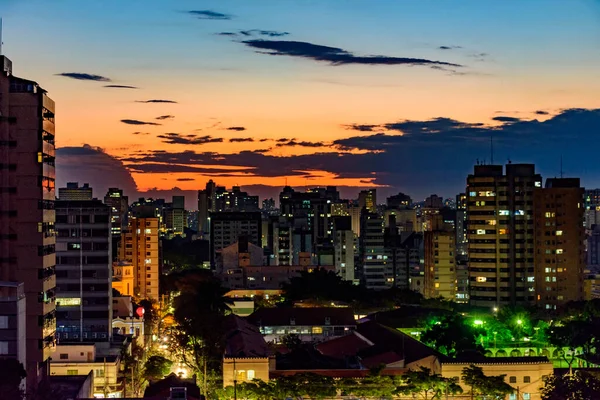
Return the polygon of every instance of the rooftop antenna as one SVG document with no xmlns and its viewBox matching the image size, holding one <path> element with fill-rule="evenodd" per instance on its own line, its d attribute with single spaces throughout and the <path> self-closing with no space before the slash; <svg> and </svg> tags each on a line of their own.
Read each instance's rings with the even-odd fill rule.
<svg viewBox="0 0 600 400">
<path fill-rule="evenodd" d="M 562 180 L 563 176 L 563 160 L 562 155 L 561 153 L 560 160 L 560 177 Z"/>
<path fill-rule="evenodd" d="M 491 133 L 490 138 L 490 148 L 491 154 L 490 152 L 491 158 L 491 163 L 489 164 L 493 165 L 494 164 L 493 157 L 494 152 L 493 145 L 493 133 Z"/>
</svg>

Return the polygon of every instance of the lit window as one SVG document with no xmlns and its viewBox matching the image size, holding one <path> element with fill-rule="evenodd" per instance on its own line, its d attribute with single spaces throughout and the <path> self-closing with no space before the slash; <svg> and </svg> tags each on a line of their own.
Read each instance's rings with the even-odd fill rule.
<svg viewBox="0 0 600 400">
<path fill-rule="evenodd" d="M 477 282 L 486 282 L 487 280 L 487 278 L 485 277 L 478 277 L 476 278 Z"/>
<path fill-rule="evenodd" d="M 546 212 L 545 215 L 546 218 L 550 218 L 555 217 L 555 212 Z"/>
<path fill-rule="evenodd" d="M 516 210 L 515 213 L 516 216 L 523 216 L 525 215 L 525 211 L 523 210 Z"/>
<path fill-rule="evenodd" d="M 440 284 L 439 283 L 435 283 L 435 288 L 439 288 L 440 286 Z"/>
<path fill-rule="evenodd" d="M 477 235 L 482 235 L 486 233 L 484 229 L 479 229 L 476 231 Z"/>
<path fill-rule="evenodd" d="M 496 220 L 487 220 L 487 224 L 490 225 L 494 226 L 495 224 L 496 226 L 497 222 Z"/>
<path fill-rule="evenodd" d="M 79 298 L 58 298 L 57 301 L 58 305 L 62 307 L 65 306 L 79 306 L 81 303 L 81 299 Z"/>
<path fill-rule="evenodd" d="M 500 235 L 506 235 L 507 233 L 507 229 L 499 229 L 499 231 L 498 231 Z"/>
<path fill-rule="evenodd" d="M 255 371 L 253 370 L 248 370 L 247 373 L 247 378 L 250 382 L 251 381 L 255 378 Z"/>
<path fill-rule="evenodd" d="M 151 234 L 151 229 L 145 229 L 145 234 Z"/>
<path fill-rule="evenodd" d="M 312 329 L 312 334 L 322 334 L 323 332 L 323 331 L 322 327 L 318 326 L 313 326 Z"/>
<path fill-rule="evenodd" d="M 510 215 L 510 211 L 508 210 L 499 210 L 499 215 L 503 216 L 507 216 Z"/>
<path fill-rule="evenodd" d="M 557 230 L 556 232 L 556 236 L 561 236 L 563 235 L 563 231 L 561 230 Z"/>
<path fill-rule="evenodd" d="M 551 272 L 551 268 L 545 268 L 545 273 L 550 273 Z"/>
<path fill-rule="evenodd" d="M 469 192 L 469 195 L 470 197 L 474 197 L 478 194 L 476 192 L 472 191 L 473 192 Z"/>
<path fill-rule="evenodd" d="M 542 182 L 540 181 L 536 181 L 535 183 L 535 187 L 540 187 L 542 186 Z"/>
<path fill-rule="evenodd" d="M 145 259 L 145 263 L 148 264 L 150 264 L 152 262 L 151 259 Z"/>
<path fill-rule="evenodd" d="M 556 254 L 563 254 L 563 249 L 557 249 L 556 252 Z"/>
<path fill-rule="evenodd" d="M 536 278 L 532 277 L 527 277 L 527 281 L 530 282 L 534 282 L 534 279 Z"/>
</svg>

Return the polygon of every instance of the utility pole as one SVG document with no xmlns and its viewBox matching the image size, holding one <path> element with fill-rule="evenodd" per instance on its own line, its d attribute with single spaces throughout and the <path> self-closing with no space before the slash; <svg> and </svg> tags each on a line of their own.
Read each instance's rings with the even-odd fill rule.
<svg viewBox="0 0 600 400">
<path fill-rule="evenodd" d="M 235 357 L 233 360 L 233 378 L 234 388 L 234 400 L 237 400 L 237 381 L 236 364 Z"/>
</svg>

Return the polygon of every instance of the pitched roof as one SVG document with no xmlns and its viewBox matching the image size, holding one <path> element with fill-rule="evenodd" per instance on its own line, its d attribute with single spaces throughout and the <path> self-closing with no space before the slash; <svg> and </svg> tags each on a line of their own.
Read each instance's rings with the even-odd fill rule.
<svg viewBox="0 0 600 400">
<path fill-rule="evenodd" d="M 394 352 L 403 358 L 407 364 L 417 361 L 430 356 L 435 356 L 441 359 L 446 358 L 442 354 L 400 331 L 380 324 L 374 321 L 369 321 L 358 325 L 356 331 L 370 341 L 374 343 L 374 345 L 359 352 L 359 354 L 363 359 L 387 352 Z"/>
<path fill-rule="evenodd" d="M 354 356 L 361 350 L 371 347 L 374 344 L 363 336 L 353 331 L 347 335 L 322 342 L 316 345 L 316 349 L 322 354 L 334 358 L 343 359 L 349 356 Z"/>
<path fill-rule="evenodd" d="M 188 399 L 202 399 L 199 388 L 195 382 L 195 377 L 191 379 L 185 379 L 179 378 L 176 374 L 173 373 L 160 380 L 150 384 L 144 392 L 144 398 L 152 398 L 162 396 L 168 397 L 170 394 L 170 389 L 174 387 L 186 387 L 187 389 Z"/>
<path fill-rule="evenodd" d="M 319 308 L 304 308 L 282 307 L 280 308 L 263 308 L 256 311 L 248 317 L 249 321 L 258 326 L 288 326 L 292 325 L 303 326 L 322 326 L 326 325 L 337 326 L 355 326 L 356 323 L 352 309 L 348 308 L 321 307 Z"/>
<path fill-rule="evenodd" d="M 231 315 L 227 317 L 225 325 L 227 329 L 226 336 L 225 357 L 267 357 L 269 353 L 269 349 L 262 335 L 257 327 L 253 325 L 244 318 L 235 315 Z"/>
</svg>

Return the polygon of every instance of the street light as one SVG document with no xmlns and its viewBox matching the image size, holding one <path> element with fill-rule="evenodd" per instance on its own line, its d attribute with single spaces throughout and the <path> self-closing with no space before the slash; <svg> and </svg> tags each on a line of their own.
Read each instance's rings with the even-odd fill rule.
<svg viewBox="0 0 600 400">
<path fill-rule="evenodd" d="M 522 325 L 523 321 L 520 319 L 519 319 L 516 321 L 518 325 Z"/>
</svg>

